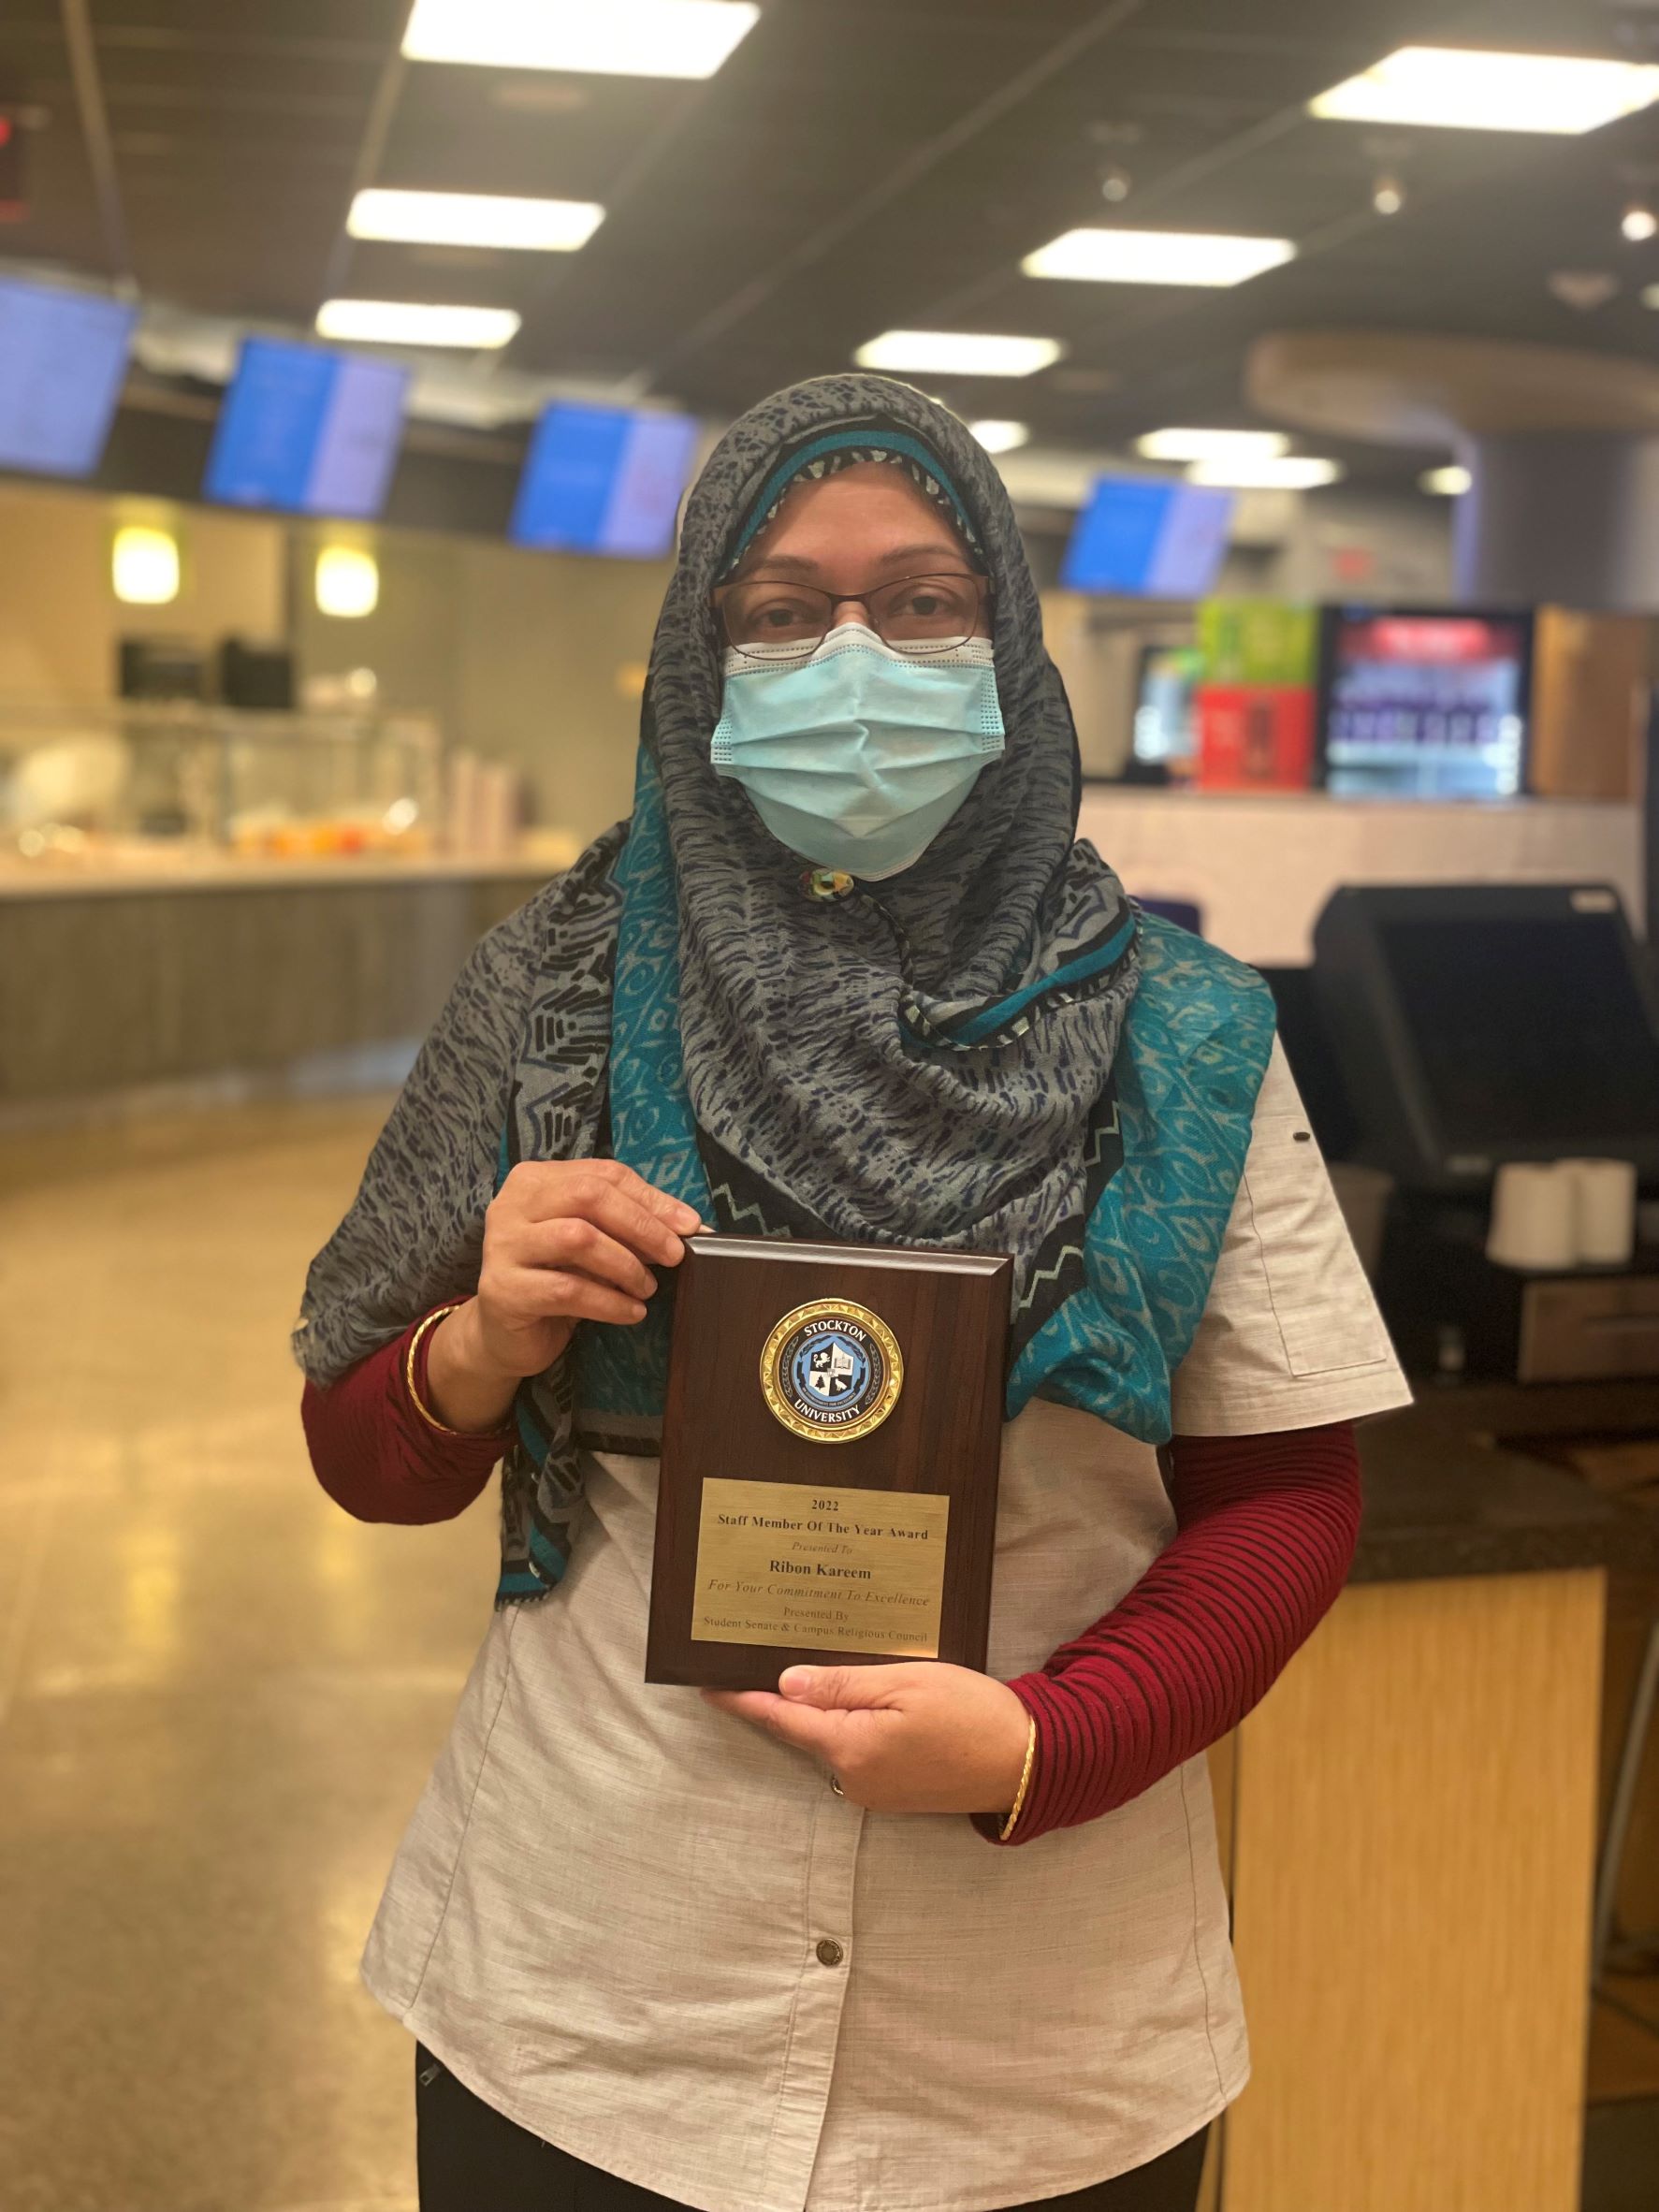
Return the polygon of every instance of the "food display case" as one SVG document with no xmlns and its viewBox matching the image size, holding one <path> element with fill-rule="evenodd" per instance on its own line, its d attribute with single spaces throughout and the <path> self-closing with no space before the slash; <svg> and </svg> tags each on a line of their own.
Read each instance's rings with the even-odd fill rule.
<svg viewBox="0 0 1659 2212">
<path fill-rule="evenodd" d="M 432 719 L 347 707 L 327 711 L 250 711 L 189 701 L 133 700 L 83 707 L 0 702 L 0 1124 L 57 1123 L 82 1105 L 100 1112 L 115 1095 L 178 1100 L 345 1088 L 396 1083 L 476 939 L 568 862 L 575 841 L 517 830 L 482 850 L 467 781 L 453 772 L 472 760 L 473 787 L 487 771 L 467 753 L 446 755 Z"/>
<path fill-rule="evenodd" d="M 9 864 L 38 868 L 117 872 L 171 858 L 182 864 L 228 855 L 320 858 L 364 853 L 420 855 L 438 841 L 442 789 L 440 732 L 429 716 L 362 711 L 248 711 L 188 701 L 117 701 L 80 706 L 0 701 L 0 852 Z"/>
</svg>

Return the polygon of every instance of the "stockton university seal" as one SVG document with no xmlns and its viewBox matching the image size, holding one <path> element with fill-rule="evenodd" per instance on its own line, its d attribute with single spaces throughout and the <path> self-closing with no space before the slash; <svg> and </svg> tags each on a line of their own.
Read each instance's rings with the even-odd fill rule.
<svg viewBox="0 0 1659 2212">
<path fill-rule="evenodd" d="M 843 1299 L 823 1299 L 795 1307 L 778 1322 L 767 1338 L 761 1361 L 761 1381 L 766 1404 L 777 1419 L 793 1433 L 815 1442 L 846 1442 L 869 1433 L 884 1421 L 898 1400 L 903 1381 L 903 1360 L 896 1341 L 887 1325 L 869 1309 Z"/>
</svg>

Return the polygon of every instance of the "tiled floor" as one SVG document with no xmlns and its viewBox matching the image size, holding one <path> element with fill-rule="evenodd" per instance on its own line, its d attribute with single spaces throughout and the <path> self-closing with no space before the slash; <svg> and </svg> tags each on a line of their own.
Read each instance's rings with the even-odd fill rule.
<svg viewBox="0 0 1659 2212">
<path fill-rule="evenodd" d="M 4 2212 L 414 2212 L 408 2038 L 357 1985 L 357 1957 L 398 1832 L 418 1791 L 486 1621 L 494 1577 L 494 1521 L 488 1498 L 458 1522 L 433 1530 L 368 1529 L 342 1517 L 317 1491 L 305 1463 L 285 1340 L 306 1260 L 347 1202 L 380 1113 L 369 1106 L 273 1108 L 0 1147 L 0 2206 Z M 1610 2018 L 1598 2023 L 1595 2062 L 1610 2102 L 1592 2110 L 1584 2212 L 1655 2212 L 1659 2120 L 1644 2032 Z"/>
<path fill-rule="evenodd" d="M 344 1207 L 379 1115 L 368 1108 L 311 1107 L 5 1148 L 0 1249 L 0 2202 L 8 2212 L 407 2212 L 413 2205 L 410 2039 L 357 1986 L 356 1962 L 385 1870 L 488 1616 L 495 1542 L 489 1503 L 433 1531 L 360 1527 L 317 1491 L 304 1459 L 285 1338 L 307 1259 Z"/>
</svg>

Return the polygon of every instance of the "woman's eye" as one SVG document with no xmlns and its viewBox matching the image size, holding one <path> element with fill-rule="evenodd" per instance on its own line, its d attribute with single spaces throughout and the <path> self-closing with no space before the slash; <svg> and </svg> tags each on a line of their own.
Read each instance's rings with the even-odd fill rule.
<svg viewBox="0 0 1659 2212">
<path fill-rule="evenodd" d="M 934 631 L 972 626 L 972 613 L 966 594 L 944 583 L 924 582 L 912 585 L 900 593 L 888 610 L 888 619 L 910 627 Z"/>
</svg>

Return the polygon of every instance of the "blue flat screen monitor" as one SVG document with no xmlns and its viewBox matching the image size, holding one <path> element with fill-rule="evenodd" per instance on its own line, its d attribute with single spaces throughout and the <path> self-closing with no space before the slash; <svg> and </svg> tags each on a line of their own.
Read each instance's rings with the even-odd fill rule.
<svg viewBox="0 0 1659 2212">
<path fill-rule="evenodd" d="M 101 459 L 124 378 L 136 308 L 112 300 L 24 282 L 0 280 L 0 468 L 74 477 L 90 475 Z"/>
<path fill-rule="evenodd" d="M 1533 618 L 1525 612 L 1346 606 L 1322 610 L 1317 742 L 1325 787 L 1341 797 L 1499 799 L 1516 796 L 1524 787 L 1533 647 Z"/>
<path fill-rule="evenodd" d="M 698 428 L 693 417 L 556 401 L 540 415 L 531 441 L 509 532 L 520 546 L 630 558 L 660 558 L 672 548 L 678 504 L 690 473 Z"/>
<path fill-rule="evenodd" d="M 373 518 L 383 508 L 399 449 L 409 371 L 395 365 L 312 345 L 251 338 L 241 347 L 235 375 L 221 409 L 203 488 L 210 499 L 225 503 L 349 518 Z"/>
<path fill-rule="evenodd" d="M 1229 491 L 1156 478 L 1098 477 L 1074 528 L 1061 570 L 1063 587 L 1085 592 L 1174 599 L 1201 598 L 1213 589 L 1226 553 L 1235 499 Z"/>
</svg>

